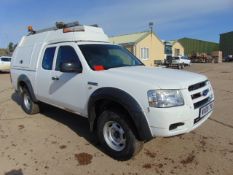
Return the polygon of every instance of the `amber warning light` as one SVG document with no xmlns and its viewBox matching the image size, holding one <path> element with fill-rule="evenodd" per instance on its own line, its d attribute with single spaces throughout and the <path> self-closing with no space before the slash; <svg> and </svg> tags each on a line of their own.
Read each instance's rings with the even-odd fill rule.
<svg viewBox="0 0 233 175">
<path fill-rule="evenodd" d="M 83 28 L 63 28 L 63 33 L 76 32 L 83 32 L 86 30 Z"/>
<path fill-rule="evenodd" d="M 34 31 L 32 26 L 28 26 L 28 32 L 33 33 L 35 33 L 35 31 Z"/>
</svg>

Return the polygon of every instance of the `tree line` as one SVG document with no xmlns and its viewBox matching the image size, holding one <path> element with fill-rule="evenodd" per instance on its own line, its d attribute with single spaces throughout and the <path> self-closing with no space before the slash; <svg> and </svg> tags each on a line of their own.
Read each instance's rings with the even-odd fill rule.
<svg viewBox="0 0 233 175">
<path fill-rule="evenodd" d="M 8 45 L 7 50 L 8 48 L 9 53 L 13 53 L 15 49 L 17 46 L 17 44 L 15 44 L 12 42 L 11 41 Z"/>
<path fill-rule="evenodd" d="M 15 44 L 12 42 L 10 42 L 7 46 L 7 48 L 0 48 L 0 56 L 6 55 L 4 56 L 8 55 L 11 56 L 12 55 L 14 51 L 17 46 L 17 44 Z"/>
</svg>

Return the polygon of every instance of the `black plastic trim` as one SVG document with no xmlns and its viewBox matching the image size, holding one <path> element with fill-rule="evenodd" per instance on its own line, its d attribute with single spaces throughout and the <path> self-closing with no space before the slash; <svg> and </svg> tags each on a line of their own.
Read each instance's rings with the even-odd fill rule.
<svg viewBox="0 0 233 175">
<path fill-rule="evenodd" d="M 196 109 L 202 107 L 202 106 L 207 104 L 209 102 L 210 98 L 211 97 L 208 97 L 198 102 L 194 103 L 194 109 Z"/>
<path fill-rule="evenodd" d="M 193 91 L 203 87 L 207 85 L 205 84 L 209 81 L 207 80 L 200 82 L 190 86 L 188 88 L 189 91 Z"/>
<path fill-rule="evenodd" d="M 153 138 L 147 121 L 142 109 L 135 99 L 132 96 L 125 92 L 119 89 L 113 88 L 100 88 L 95 91 L 91 96 L 88 103 L 88 117 L 90 125 L 90 130 L 92 131 L 96 128 L 94 128 L 97 116 L 96 117 L 95 108 L 95 102 L 99 100 L 110 100 L 119 104 L 129 113 L 132 120 L 133 121 L 136 128 L 138 134 L 139 140 L 143 141 L 147 141 Z"/>
</svg>

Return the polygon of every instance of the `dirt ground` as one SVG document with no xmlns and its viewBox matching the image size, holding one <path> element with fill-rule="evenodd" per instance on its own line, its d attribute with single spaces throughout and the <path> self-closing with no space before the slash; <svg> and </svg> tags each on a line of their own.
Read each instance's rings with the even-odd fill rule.
<svg viewBox="0 0 233 175">
<path fill-rule="evenodd" d="M 155 175 L 166 174 L 172 174 L 187 175 L 191 174 L 208 175 L 214 174 L 219 175 L 232 175 L 233 171 L 233 70 L 233 63 L 225 63 L 221 64 L 193 64 L 191 67 L 185 68 L 189 71 L 205 74 L 211 81 L 214 88 L 216 101 L 214 112 L 210 119 L 193 132 L 180 136 L 165 138 L 156 138 L 145 144 L 141 152 L 132 160 L 121 162 L 113 159 L 102 152 L 98 145 L 93 142 L 94 138 L 88 130 L 88 123 L 86 119 L 74 115 L 52 107 L 47 106 L 43 113 L 32 116 L 28 116 L 23 112 L 18 104 L 18 98 L 13 92 L 10 81 L 9 74 L 0 74 L 0 174 L 7 175 L 65 175 L 88 174 L 96 174 L 100 175 L 109 174 L 115 175 L 122 174 L 151 174 Z"/>
</svg>

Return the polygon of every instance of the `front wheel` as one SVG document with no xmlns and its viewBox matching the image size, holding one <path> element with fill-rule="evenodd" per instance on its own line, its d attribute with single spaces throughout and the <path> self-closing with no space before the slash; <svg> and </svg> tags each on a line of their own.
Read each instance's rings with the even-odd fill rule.
<svg viewBox="0 0 233 175">
<path fill-rule="evenodd" d="M 125 121 L 125 117 L 127 117 L 125 114 L 116 110 L 105 110 L 99 117 L 97 125 L 97 130 L 98 138 L 101 144 L 105 150 L 107 154 L 108 154 L 112 157 L 118 160 L 127 160 L 131 158 L 135 155 L 141 150 L 143 143 L 139 141 L 138 141 L 129 124 Z"/>
</svg>

